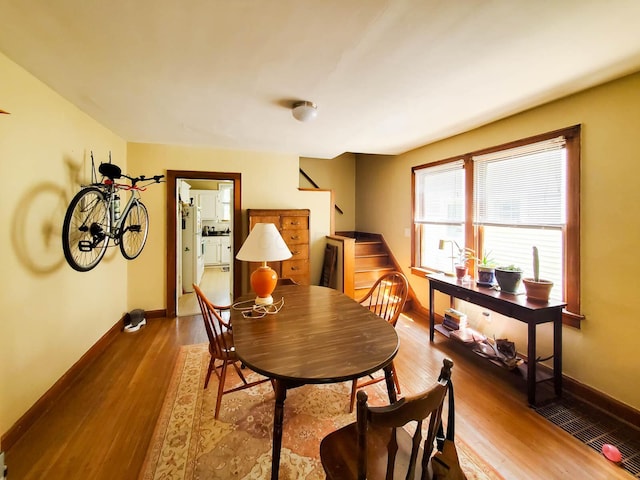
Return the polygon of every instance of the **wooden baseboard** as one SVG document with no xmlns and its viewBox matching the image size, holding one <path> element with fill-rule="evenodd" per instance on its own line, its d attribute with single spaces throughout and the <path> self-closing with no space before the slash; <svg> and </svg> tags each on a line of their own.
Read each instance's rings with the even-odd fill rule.
<svg viewBox="0 0 640 480">
<path fill-rule="evenodd" d="M 629 424 L 637 429 L 640 424 L 640 411 L 637 410 L 601 392 L 579 382 L 563 375 L 563 387 L 566 392 L 583 401 L 603 411 L 607 414 L 612 416 Z"/>
<path fill-rule="evenodd" d="M 152 318 L 164 318 L 168 315 L 166 315 L 167 310 L 166 309 L 163 309 L 159 310 L 145 311 L 145 317 L 149 319 Z"/>
<path fill-rule="evenodd" d="M 70 369 L 41 397 L 40 397 L 32 407 L 28 409 L 8 431 L 4 433 L 0 439 L 0 450 L 6 451 L 19 440 L 19 439 L 52 404 L 59 399 L 60 395 L 73 383 L 83 369 L 102 353 L 108 346 L 123 330 L 125 315 L 103 335 Z M 164 316 L 165 309 L 156 311 L 145 312 L 146 318 L 155 318 Z"/>
</svg>

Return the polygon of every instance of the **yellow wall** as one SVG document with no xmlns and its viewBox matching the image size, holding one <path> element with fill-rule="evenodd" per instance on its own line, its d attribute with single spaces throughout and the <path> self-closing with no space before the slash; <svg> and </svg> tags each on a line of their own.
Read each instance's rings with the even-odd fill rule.
<svg viewBox="0 0 640 480">
<path fill-rule="evenodd" d="M 243 230 L 247 229 L 246 209 L 279 208 L 310 208 L 311 282 L 317 284 L 320 277 L 326 237 L 330 230 L 330 193 L 325 191 L 309 192 L 298 190 L 299 161 L 294 155 L 287 155 L 148 144 L 128 144 L 129 167 L 136 172 L 165 173 L 167 169 L 241 173 L 242 189 Z M 165 308 L 166 272 L 166 188 L 150 188 L 143 197 L 155 229 L 150 233 L 148 243 L 140 257 L 129 265 L 129 307 L 149 310 Z"/>
<path fill-rule="evenodd" d="M 306 172 L 320 188 L 334 190 L 335 203 L 343 213 L 335 211 L 335 231 L 353 231 L 355 227 L 355 155 L 351 153 L 346 153 L 332 159 L 300 158 L 300 168 Z M 307 188 L 313 188 L 304 178 L 299 185 Z"/>
<path fill-rule="evenodd" d="M 640 373 L 638 354 L 640 296 L 637 292 L 640 256 L 636 254 L 640 240 L 640 223 L 637 212 L 640 201 L 640 190 L 637 186 L 640 173 L 640 73 L 638 73 L 460 135 L 409 152 L 390 161 L 387 157 L 359 156 L 357 160 L 357 230 L 378 231 L 384 234 L 401 265 L 411 265 L 410 239 L 404 236 L 404 230 L 411 226 L 411 167 L 577 124 L 582 124 L 581 219 L 581 254 L 582 310 L 586 317 L 580 330 L 568 327 L 563 329 L 564 359 L 563 370 L 565 374 L 636 409 L 640 409 L 640 389 L 637 384 Z M 523 324 L 494 315 L 491 325 L 483 325 L 485 332 L 515 339 L 519 351 L 526 351 Z M 406 271 L 424 306 L 428 306 L 428 282 Z M 538 328 L 543 340 L 537 353 L 544 355 L 551 353 L 550 328 L 543 326 Z M 478 323 L 479 311 L 470 308 L 470 320 Z M 388 207 L 383 209 L 369 207 L 383 204 Z"/>
<path fill-rule="evenodd" d="M 0 434 L 4 433 L 125 313 L 127 305 L 126 292 L 127 277 L 126 262 L 112 251 L 95 270 L 85 273 L 75 272 L 65 262 L 61 246 L 61 228 L 66 206 L 79 187 L 75 172 L 83 180 L 90 178 L 90 153 L 92 149 L 97 160 L 107 160 L 110 150 L 115 163 L 126 167 L 126 143 L 73 106 L 0 53 L 0 108 L 12 113 L 0 116 L 0 176 L 2 183 L 0 194 L 0 250 L 2 254 L 2 274 L 0 281 L 2 320 L 0 327 Z"/>
</svg>

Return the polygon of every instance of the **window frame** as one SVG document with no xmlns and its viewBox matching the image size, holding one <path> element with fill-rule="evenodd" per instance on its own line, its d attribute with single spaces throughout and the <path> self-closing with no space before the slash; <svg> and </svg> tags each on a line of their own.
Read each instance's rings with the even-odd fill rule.
<svg viewBox="0 0 640 480">
<path fill-rule="evenodd" d="M 425 273 L 434 273 L 431 269 L 419 266 L 420 224 L 415 222 L 416 180 L 416 171 L 463 159 L 465 175 L 465 237 L 466 247 L 472 248 L 482 244 L 482 228 L 474 226 L 474 166 L 473 157 L 539 142 L 561 136 L 565 138 L 566 158 L 566 196 L 567 200 L 566 223 L 562 230 L 563 240 L 563 260 L 562 264 L 564 284 L 563 289 L 563 301 L 567 303 L 563 313 L 563 323 L 580 329 L 580 323 L 584 318 L 580 309 L 580 201 L 581 125 L 576 125 L 557 130 L 452 157 L 442 160 L 412 167 L 411 190 L 411 204 L 412 224 L 411 249 L 412 273 L 424 277 Z"/>
</svg>

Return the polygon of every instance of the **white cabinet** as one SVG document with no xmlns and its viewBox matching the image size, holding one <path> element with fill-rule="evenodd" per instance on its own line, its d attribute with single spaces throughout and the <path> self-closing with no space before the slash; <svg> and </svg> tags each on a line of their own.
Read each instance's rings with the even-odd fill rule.
<svg viewBox="0 0 640 480">
<path fill-rule="evenodd" d="M 218 222 L 230 221 L 231 217 L 231 199 L 232 185 L 220 184 L 220 190 L 191 190 L 189 194 L 194 200 L 194 204 L 201 207 L 202 216 L 202 220 L 206 220 Z"/>
<path fill-rule="evenodd" d="M 221 253 L 220 264 L 229 264 L 231 255 L 230 242 L 230 236 L 223 236 L 219 237 L 221 242 L 220 249 L 221 247 Z"/>
<path fill-rule="evenodd" d="M 221 256 L 220 255 L 221 251 L 220 244 L 220 237 L 204 237 L 205 247 L 205 265 L 215 265 L 220 264 L 221 260 Z"/>
<path fill-rule="evenodd" d="M 230 264 L 230 236 L 213 236 L 211 237 L 204 237 L 205 248 L 205 252 L 204 256 L 205 260 L 205 265 L 211 265 Z"/>
<path fill-rule="evenodd" d="M 182 203 L 189 204 L 190 202 L 191 195 L 190 190 L 191 189 L 190 185 L 186 182 L 182 180 L 180 180 L 179 189 L 179 194 L 180 200 Z"/>
<path fill-rule="evenodd" d="M 197 191 L 198 199 L 198 204 L 201 208 L 201 212 L 202 220 L 211 220 L 218 221 L 217 208 L 217 204 L 218 190 L 201 190 Z M 192 190 L 192 194 L 196 192 Z"/>
</svg>

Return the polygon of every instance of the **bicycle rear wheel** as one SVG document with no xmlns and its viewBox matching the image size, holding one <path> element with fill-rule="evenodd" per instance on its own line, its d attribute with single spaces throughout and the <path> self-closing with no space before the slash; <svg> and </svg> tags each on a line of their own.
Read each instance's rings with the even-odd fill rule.
<svg viewBox="0 0 640 480">
<path fill-rule="evenodd" d="M 122 255 L 127 259 L 131 260 L 139 256 L 145 245 L 148 233 L 149 219 L 147 210 L 144 204 L 136 199 L 129 210 L 126 212 L 125 217 L 122 222 L 122 226 L 119 245 Z"/>
<path fill-rule="evenodd" d="M 108 212 L 108 203 L 104 193 L 101 189 L 94 187 L 88 187 L 83 189 L 75 195 L 70 204 L 65 215 L 62 234 L 62 243 L 65 258 L 71 267 L 77 271 L 84 272 L 91 270 L 99 263 L 105 254 L 109 239 L 105 232 L 110 230 L 110 216 Z"/>
</svg>

